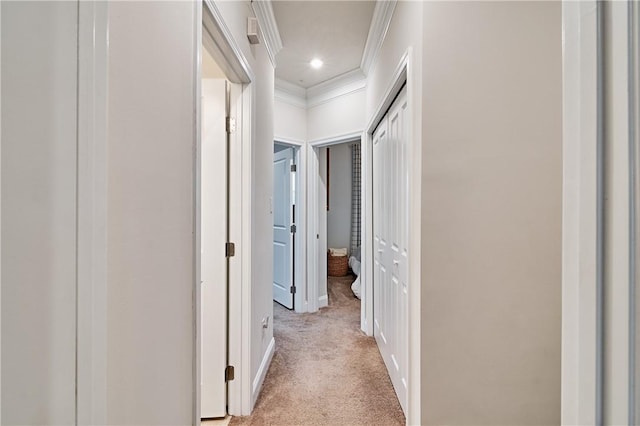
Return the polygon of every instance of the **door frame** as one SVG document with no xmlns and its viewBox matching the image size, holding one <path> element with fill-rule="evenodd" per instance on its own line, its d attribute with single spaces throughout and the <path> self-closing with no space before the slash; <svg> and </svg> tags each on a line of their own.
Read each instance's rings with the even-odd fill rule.
<svg viewBox="0 0 640 426">
<path fill-rule="evenodd" d="M 107 415 L 107 244 L 107 140 L 106 136 L 108 101 L 108 35 L 109 7 L 107 3 L 79 2 L 78 154 L 87 161 L 79 161 L 78 176 L 78 273 L 77 388 L 77 421 L 84 424 L 105 424 Z M 251 410 L 251 281 L 251 150 L 253 71 L 213 0 L 193 3 L 194 13 L 193 56 L 196 60 L 193 79 L 194 108 L 196 115 L 193 132 L 193 205 L 194 223 L 193 244 L 194 254 L 192 292 L 193 296 L 193 327 L 192 424 L 200 425 L 200 315 L 199 230 L 200 128 L 200 94 L 202 30 L 206 29 L 215 41 L 214 58 L 232 84 L 231 95 L 231 110 L 237 117 L 237 132 L 231 135 L 230 152 L 230 215 L 241 219 L 230 224 L 230 238 L 236 245 L 236 255 L 229 262 L 229 327 L 228 360 L 235 368 L 236 379 L 228 383 L 228 414 L 247 415 Z"/>
<path fill-rule="evenodd" d="M 637 424 L 637 419 L 637 307 L 638 254 L 637 249 L 638 227 L 638 134 L 637 111 L 640 101 L 637 54 L 640 14 L 636 2 L 604 2 L 587 0 L 577 3 L 567 2 L 562 4 L 563 46 L 563 181 L 562 266 L 562 369 L 561 420 L 563 424 Z"/>
<path fill-rule="evenodd" d="M 306 262 L 307 251 L 306 226 L 306 165 L 305 158 L 306 144 L 302 141 L 276 137 L 274 140 L 274 145 L 276 144 L 289 147 L 294 149 L 294 159 L 296 166 L 295 187 L 295 213 L 294 222 L 296 225 L 296 229 L 294 249 L 294 283 L 296 287 L 296 292 L 294 296 L 294 312 L 301 313 L 308 312 L 306 298 L 307 292 L 305 276 L 307 267 Z"/>
<path fill-rule="evenodd" d="M 255 79 L 250 64 L 235 41 L 214 0 L 206 0 L 197 3 L 195 45 L 197 61 L 195 78 L 196 118 L 195 128 L 196 144 L 194 159 L 194 216 L 194 251 L 195 255 L 194 270 L 194 366 L 193 383 L 194 405 L 193 424 L 200 425 L 200 338 L 201 334 L 200 315 L 200 252 L 199 229 L 200 147 L 201 141 L 200 116 L 201 112 L 200 91 L 201 66 L 202 62 L 200 48 L 203 43 L 202 32 L 206 30 L 214 43 L 207 44 L 208 50 L 231 83 L 230 98 L 230 114 L 236 117 L 236 131 L 230 134 L 229 153 L 229 218 L 240 218 L 229 223 L 229 239 L 236 244 L 235 257 L 229 258 L 228 281 L 228 340 L 227 344 L 228 364 L 235 367 L 235 379 L 227 383 L 227 412 L 232 415 L 249 415 L 252 407 L 251 358 L 251 235 L 251 175 L 252 83 Z"/>
<path fill-rule="evenodd" d="M 308 268 L 307 273 L 306 300 L 307 312 L 315 312 L 327 305 L 328 301 L 319 301 L 319 290 L 321 286 L 327 287 L 326 261 L 327 233 L 325 225 L 325 232 L 320 232 L 321 223 L 326 224 L 326 207 L 320 205 L 319 198 L 320 179 L 319 156 L 320 149 L 340 144 L 358 141 L 362 142 L 362 131 L 357 131 L 326 138 L 314 140 L 308 143 L 307 155 L 308 179 L 307 185 L 309 189 L 307 199 L 308 214 L 307 249 Z M 362 206 L 364 212 L 364 200 Z M 315 244 L 310 243 L 315 240 Z"/>
<path fill-rule="evenodd" d="M 422 216 L 421 197 L 422 168 L 421 109 L 421 76 L 415 70 L 412 48 L 410 46 L 403 54 L 379 103 L 373 111 L 366 125 L 361 147 L 363 172 L 362 205 L 363 222 L 362 227 L 362 240 L 364 249 L 362 253 L 362 296 L 364 303 L 361 320 L 362 330 L 368 335 L 373 335 L 373 271 L 373 133 L 406 83 L 407 89 L 407 140 L 409 175 L 409 229 L 408 244 L 409 248 L 408 265 L 408 353 L 407 377 L 411 378 L 408 388 L 406 420 L 408 424 L 421 424 L 421 388 L 420 384 L 421 370 L 421 225 Z"/>
</svg>

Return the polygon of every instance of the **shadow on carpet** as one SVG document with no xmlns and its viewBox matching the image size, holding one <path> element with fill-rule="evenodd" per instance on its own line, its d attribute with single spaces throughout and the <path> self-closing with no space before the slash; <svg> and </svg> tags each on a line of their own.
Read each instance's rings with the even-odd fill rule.
<svg viewBox="0 0 640 426">
<path fill-rule="evenodd" d="M 276 344 L 273 360 L 267 373 L 261 393 L 251 416 L 232 418 L 230 425 L 277 425 L 281 426 L 310 425 L 405 425 L 405 419 L 384 364 L 373 337 L 366 336 L 360 329 L 360 301 L 353 296 L 350 287 L 354 276 L 328 278 L 329 306 L 311 314 L 296 314 L 274 302 L 274 333 Z"/>
</svg>

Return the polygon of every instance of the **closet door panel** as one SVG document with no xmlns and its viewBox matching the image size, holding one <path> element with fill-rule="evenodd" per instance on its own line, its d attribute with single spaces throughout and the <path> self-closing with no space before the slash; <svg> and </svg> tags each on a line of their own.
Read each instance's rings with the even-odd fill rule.
<svg viewBox="0 0 640 426">
<path fill-rule="evenodd" d="M 374 230 L 374 333 L 394 387 L 402 407 L 406 410 L 408 383 L 407 371 L 408 359 L 408 294 L 407 290 L 408 264 L 408 197 L 407 120 L 406 88 L 400 94 L 387 113 L 374 134 L 373 164 Z"/>
</svg>

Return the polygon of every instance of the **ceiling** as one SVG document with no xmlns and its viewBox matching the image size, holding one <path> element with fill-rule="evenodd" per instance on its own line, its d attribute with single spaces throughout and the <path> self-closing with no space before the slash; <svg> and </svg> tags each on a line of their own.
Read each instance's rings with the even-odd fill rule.
<svg viewBox="0 0 640 426">
<path fill-rule="evenodd" d="M 276 57 L 276 77 L 301 87 L 308 88 L 346 73 L 360 68 L 375 5 L 375 0 L 367 1 L 302 1 L 298 0 L 292 1 L 275 0 L 271 3 L 283 47 Z M 325 63 L 321 69 L 312 69 L 309 63 L 315 57 L 320 58 Z"/>
</svg>

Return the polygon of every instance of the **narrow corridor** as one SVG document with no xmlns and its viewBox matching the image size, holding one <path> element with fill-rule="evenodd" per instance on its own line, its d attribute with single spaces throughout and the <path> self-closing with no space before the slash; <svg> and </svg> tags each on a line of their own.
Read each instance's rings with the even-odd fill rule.
<svg viewBox="0 0 640 426">
<path fill-rule="evenodd" d="M 329 306 L 311 314 L 296 314 L 274 303 L 274 333 L 276 341 L 276 348 L 273 361 L 266 376 L 263 388 L 252 416 L 233 418 L 230 425 L 405 425 L 405 419 L 373 337 L 366 336 L 360 329 L 360 301 L 352 295 L 350 285 L 354 278 L 350 275 L 342 278 L 328 277 Z"/>
</svg>

